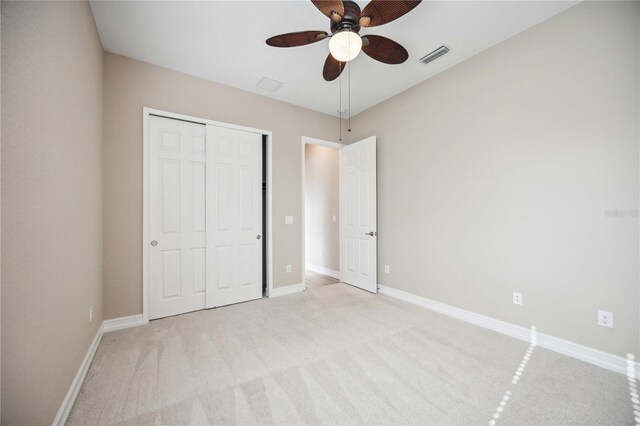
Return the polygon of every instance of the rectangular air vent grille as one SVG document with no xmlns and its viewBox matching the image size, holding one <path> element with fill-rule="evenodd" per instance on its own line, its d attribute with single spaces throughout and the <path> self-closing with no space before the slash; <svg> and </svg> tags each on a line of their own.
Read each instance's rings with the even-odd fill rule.
<svg viewBox="0 0 640 426">
<path fill-rule="evenodd" d="M 266 77 L 262 77 L 262 79 L 257 83 L 257 87 L 272 92 L 276 92 L 282 87 L 283 83 L 279 81 Z"/>
<path fill-rule="evenodd" d="M 450 51 L 450 49 L 444 45 L 443 45 L 428 54 L 420 59 L 421 63 L 427 64 L 442 56 Z"/>
</svg>

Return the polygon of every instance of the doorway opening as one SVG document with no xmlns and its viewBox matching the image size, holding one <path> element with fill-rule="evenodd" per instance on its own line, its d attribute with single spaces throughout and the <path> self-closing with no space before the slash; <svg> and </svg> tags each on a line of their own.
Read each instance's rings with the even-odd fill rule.
<svg viewBox="0 0 640 426">
<path fill-rule="evenodd" d="M 344 145 L 332 142 L 303 137 L 302 142 L 302 190 L 303 216 L 304 220 L 303 233 L 303 265 L 305 288 L 316 288 L 338 283 L 340 279 L 340 194 L 339 170 L 340 150 Z"/>
</svg>

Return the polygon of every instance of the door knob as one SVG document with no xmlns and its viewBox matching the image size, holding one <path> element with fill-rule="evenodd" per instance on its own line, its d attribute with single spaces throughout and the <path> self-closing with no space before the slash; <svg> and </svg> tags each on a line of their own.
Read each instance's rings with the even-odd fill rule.
<svg viewBox="0 0 640 426">
<path fill-rule="evenodd" d="M 152 242 L 151 240 L 151 246 L 157 246 L 158 242 L 157 244 L 157 241 L 153 240 Z"/>
<path fill-rule="evenodd" d="M 256 239 L 260 240 L 261 239 L 261 235 L 257 235 L 256 238 Z"/>
<path fill-rule="evenodd" d="M 376 236 L 377 234 L 378 233 L 373 231 L 371 232 L 365 233 L 365 235 L 372 236 Z"/>
</svg>

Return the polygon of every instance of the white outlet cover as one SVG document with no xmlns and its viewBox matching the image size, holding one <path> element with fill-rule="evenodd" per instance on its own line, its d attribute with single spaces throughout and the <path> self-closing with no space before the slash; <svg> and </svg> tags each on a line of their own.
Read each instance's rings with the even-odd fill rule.
<svg viewBox="0 0 640 426">
<path fill-rule="evenodd" d="M 521 305 L 523 304 L 523 300 L 522 293 L 516 292 L 514 292 L 513 295 L 513 303 L 517 305 Z"/>
<path fill-rule="evenodd" d="M 391 273 L 390 272 L 390 266 L 388 265 L 384 265 L 384 272 L 387 274 Z"/>
<path fill-rule="evenodd" d="M 613 313 L 608 311 L 600 310 L 598 310 L 598 325 L 609 328 L 613 328 Z"/>
<path fill-rule="evenodd" d="M 334 224 L 337 220 L 337 219 L 336 215 L 333 215 L 332 218 L 332 222 L 334 222 Z"/>
<path fill-rule="evenodd" d="M 287 265 L 286 266 L 286 271 L 287 273 L 291 273 L 292 269 L 291 265 L 289 264 Z"/>
<path fill-rule="evenodd" d="M 293 221 L 293 216 L 285 216 L 285 224 L 289 224 L 288 225 L 295 223 Z"/>
</svg>

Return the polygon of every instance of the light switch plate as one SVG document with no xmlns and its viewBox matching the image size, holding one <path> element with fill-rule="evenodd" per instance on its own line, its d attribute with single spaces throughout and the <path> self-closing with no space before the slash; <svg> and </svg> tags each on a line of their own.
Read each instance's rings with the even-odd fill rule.
<svg viewBox="0 0 640 426">
<path fill-rule="evenodd" d="M 391 273 L 390 272 L 390 266 L 388 265 L 384 265 L 384 272 L 387 274 Z"/>
<path fill-rule="evenodd" d="M 289 225 L 294 223 L 293 220 L 293 216 L 285 216 L 285 224 Z"/>
<path fill-rule="evenodd" d="M 292 272 L 292 268 L 290 264 L 289 264 L 287 265 L 286 266 L 286 273 L 290 273 Z"/>
</svg>

